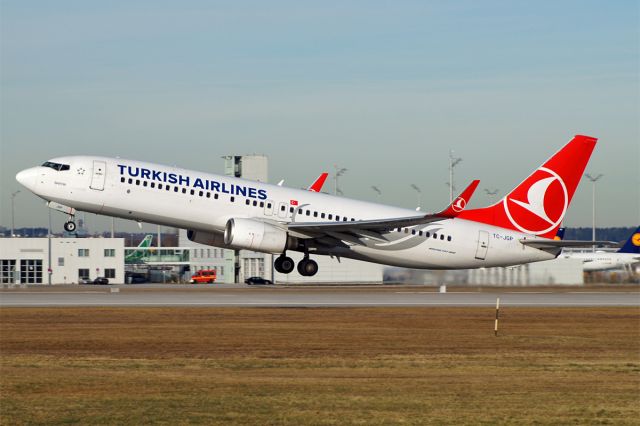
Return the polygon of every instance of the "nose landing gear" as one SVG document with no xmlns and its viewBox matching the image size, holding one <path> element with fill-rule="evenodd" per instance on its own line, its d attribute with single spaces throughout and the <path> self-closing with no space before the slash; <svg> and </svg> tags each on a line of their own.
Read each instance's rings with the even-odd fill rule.
<svg viewBox="0 0 640 426">
<path fill-rule="evenodd" d="M 74 232 L 75 231 L 77 227 L 75 222 L 71 219 L 69 219 L 64 225 L 64 230 L 70 233 Z"/>
</svg>

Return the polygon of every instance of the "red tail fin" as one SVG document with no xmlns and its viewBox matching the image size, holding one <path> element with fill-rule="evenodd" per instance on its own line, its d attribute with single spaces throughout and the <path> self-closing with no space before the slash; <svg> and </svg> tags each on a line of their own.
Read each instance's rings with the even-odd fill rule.
<svg viewBox="0 0 640 426">
<path fill-rule="evenodd" d="M 589 136 L 576 135 L 574 138 L 499 202 L 491 207 L 462 211 L 458 217 L 469 220 L 479 222 L 553 239 L 562 221 L 596 143 L 597 139 Z"/>
</svg>

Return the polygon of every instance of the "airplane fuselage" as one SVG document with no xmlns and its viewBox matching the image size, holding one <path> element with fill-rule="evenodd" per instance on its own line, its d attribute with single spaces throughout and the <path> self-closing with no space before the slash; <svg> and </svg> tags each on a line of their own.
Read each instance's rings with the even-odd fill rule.
<svg viewBox="0 0 640 426">
<path fill-rule="evenodd" d="M 229 219 L 252 219 L 284 228 L 291 223 L 335 222 L 373 220 L 388 218 L 415 216 L 415 210 L 406 209 L 213 174 L 199 172 L 144 162 L 104 157 L 72 156 L 49 160 L 54 164 L 69 166 L 64 170 L 41 166 L 22 172 L 20 181 L 41 198 L 87 212 L 186 229 L 211 235 L 216 246 L 232 248 L 223 242 L 223 235 Z M 384 230 L 381 234 L 384 238 L 362 238 L 355 242 L 344 241 L 340 244 L 313 244 L 304 250 L 311 254 L 339 256 L 403 267 L 433 269 L 460 269 L 511 265 L 553 259 L 559 253 L 526 246 L 519 241 L 524 238 L 534 239 L 538 237 L 512 230 L 454 217 L 416 226 Z"/>
</svg>

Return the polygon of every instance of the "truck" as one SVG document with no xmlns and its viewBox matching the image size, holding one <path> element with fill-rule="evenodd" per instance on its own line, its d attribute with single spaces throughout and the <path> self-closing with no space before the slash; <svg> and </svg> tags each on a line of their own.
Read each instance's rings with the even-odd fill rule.
<svg viewBox="0 0 640 426">
<path fill-rule="evenodd" d="M 198 271 L 191 276 L 190 283 L 194 284 L 205 283 L 214 283 L 217 277 L 216 270 L 214 269 L 204 269 Z"/>
</svg>

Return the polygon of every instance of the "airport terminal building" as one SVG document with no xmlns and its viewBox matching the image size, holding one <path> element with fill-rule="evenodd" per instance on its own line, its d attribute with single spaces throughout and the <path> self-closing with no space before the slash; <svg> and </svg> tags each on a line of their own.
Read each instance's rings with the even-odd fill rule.
<svg viewBox="0 0 640 426">
<path fill-rule="evenodd" d="M 98 277 L 104 277 L 115 283 L 124 283 L 124 238 L 2 238 L 0 242 L 0 284 L 76 284 L 84 280 L 92 280 Z"/>
</svg>

